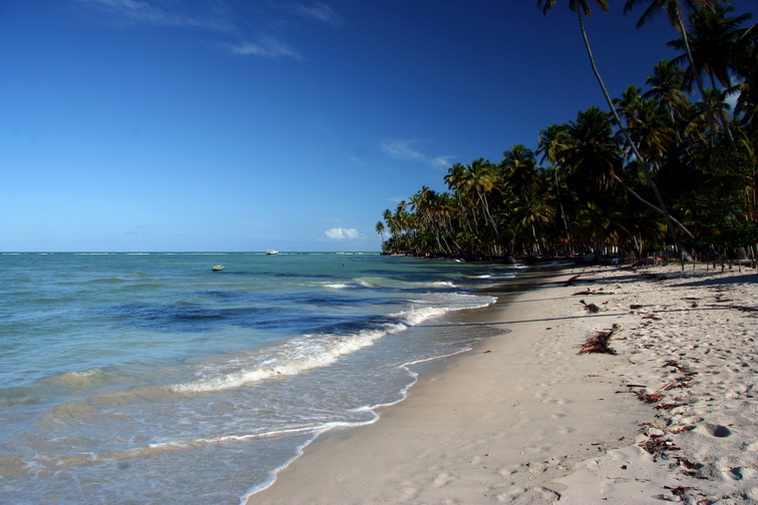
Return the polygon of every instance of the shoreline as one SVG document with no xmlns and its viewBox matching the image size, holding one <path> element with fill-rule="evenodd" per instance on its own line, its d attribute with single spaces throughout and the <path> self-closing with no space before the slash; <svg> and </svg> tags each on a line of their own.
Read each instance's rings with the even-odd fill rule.
<svg viewBox="0 0 758 505">
<path fill-rule="evenodd" d="M 688 329 L 688 309 L 670 309 L 683 295 L 697 291 L 700 299 L 725 282 L 755 294 L 755 273 L 700 271 L 682 273 L 673 267 L 624 270 L 614 267 L 586 267 L 560 270 L 538 281 L 535 287 L 511 297 L 504 306 L 472 315 L 468 322 L 509 330 L 479 342 L 471 351 L 448 358 L 423 371 L 403 402 L 377 410 L 380 417 L 374 424 L 326 433 L 304 449 L 304 454 L 278 473 L 275 484 L 249 497 L 247 504 L 371 504 L 376 503 L 459 504 L 512 503 L 517 504 L 584 503 L 647 503 L 663 499 L 695 503 L 714 495 L 735 497 L 722 503 L 758 504 L 756 456 L 758 449 L 755 427 L 746 426 L 756 408 L 751 392 L 757 366 L 753 358 L 743 362 L 734 374 L 740 414 L 726 420 L 716 398 L 711 398 L 709 410 L 700 413 L 697 399 L 662 412 L 637 398 L 655 391 L 631 386 L 659 383 L 684 369 L 697 372 L 696 365 L 685 364 L 688 350 L 705 344 L 683 343 L 684 352 L 676 352 L 669 343 L 656 342 L 654 335 L 664 318 L 674 318 L 677 330 Z M 621 326 L 610 342 L 617 354 L 577 354 L 588 335 L 615 325 Z M 670 466 L 670 447 L 687 442 L 698 448 L 679 460 L 702 466 L 689 476 Z M 743 448 L 726 463 L 717 449 L 703 449 L 703 441 L 686 439 L 699 433 Z M 733 321 L 743 314 L 743 341 L 753 347 L 738 352 L 754 354 L 758 319 L 736 308 Z M 682 417 L 693 427 L 673 434 L 666 426 Z M 573 294 L 585 290 L 585 304 L 596 303 L 600 311 L 591 315 Z M 659 366 L 674 354 L 678 359 L 678 372 Z M 656 455 L 641 446 L 647 440 L 664 444 Z M 701 311 L 699 315 L 708 328 L 710 311 Z M 695 375 L 687 390 L 694 391 L 699 378 Z M 643 296 L 645 304 L 629 302 Z M 572 286 L 566 282 L 578 274 Z M 704 338 L 693 331 L 691 338 Z"/>
</svg>

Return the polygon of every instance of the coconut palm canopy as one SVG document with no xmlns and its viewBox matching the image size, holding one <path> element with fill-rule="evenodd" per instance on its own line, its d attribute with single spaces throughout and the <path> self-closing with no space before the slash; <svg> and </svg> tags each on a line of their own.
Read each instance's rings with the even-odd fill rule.
<svg viewBox="0 0 758 505">
<path fill-rule="evenodd" d="M 445 178 L 449 193 L 431 193 L 426 187 L 410 198 L 412 205 L 383 212 L 389 234 L 382 248 L 388 253 L 472 258 L 529 255 L 582 255 L 590 252 L 639 257 L 651 254 L 697 255 L 702 257 L 749 255 L 755 259 L 758 240 L 758 123 L 756 119 L 758 91 L 758 32 L 749 13 L 735 15 L 732 5 L 718 1 L 628 0 L 625 11 L 643 7 L 637 26 L 642 29 L 656 14 L 667 13 L 672 25 L 672 46 L 682 53 L 671 61 L 662 58 L 646 78 L 646 89 L 630 86 L 614 99 L 607 91 L 592 51 L 591 37 L 584 22 L 595 6 L 600 13 L 609 9 L 606 2 L 539 0 L 538 5 L 546 14 L 562 5 L 577 14 L 577 36 L 584 40 L 593 72 L 606 98 L 606 105 L 582 110 L 562 124 L 544 125 L 536 153 L 521 144 L 510 147 L 499 161 L 480 159 L 450 167 Z"/>
</svg>

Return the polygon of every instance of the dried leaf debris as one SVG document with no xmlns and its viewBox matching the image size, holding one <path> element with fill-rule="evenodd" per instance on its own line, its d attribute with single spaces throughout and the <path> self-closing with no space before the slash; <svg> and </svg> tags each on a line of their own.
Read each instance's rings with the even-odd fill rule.
<svg viewBox="0 0 758 505">
<path fill-rule="evenodd" d="M 614 323 L 609 331 L 598 331 L 583 344 L 578 354 L 593 353 L 602 353 L 615 355 L 616 351 L 609 347 L 609 340 L 620 328 L 619 324 Z"/>
</svg>

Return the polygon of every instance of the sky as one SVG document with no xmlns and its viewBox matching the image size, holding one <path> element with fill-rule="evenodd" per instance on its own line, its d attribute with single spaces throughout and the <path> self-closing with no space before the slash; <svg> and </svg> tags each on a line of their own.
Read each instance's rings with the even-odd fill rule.
<svg viewBox="0 0 758 505">
<path fill-rule="evenodd" d="M 519 143 L 535 150 L 540 129 L 572 120 L 580 110 L 605 103 L 589 66 L 576 17 L 562 0 L 546 17 L 530 0 L 0 0 L 0 251 L 379 251 L 381 238 L 374 229 L 383 212 L 425 186 L 445 192 L 444 176 L 452 164 L 483 158 L 499 163 L 504 151 Z M 664 16 L 639 30 L 634 29 L 641 10 L 623 16 L 621 0 L 613 0 L 610 14 L 595 8 L 587 27 L 599 67 L 614 97 L 631 83 L 642 88 L 656 61 L 677 55 L 664 44 L 677 36 Z M 753 12 L 758 0 L 736 0 Z"/>
</svg>

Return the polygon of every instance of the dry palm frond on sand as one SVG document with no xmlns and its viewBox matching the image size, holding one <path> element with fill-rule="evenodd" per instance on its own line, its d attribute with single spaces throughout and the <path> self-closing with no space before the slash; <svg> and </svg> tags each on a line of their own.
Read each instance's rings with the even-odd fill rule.
<svg viewBox="0 0 758 505">
<path fill-rule="evenodd" d="M 609 331 L 598 331 L 583 344 L 578 354 L 591 353 L 602 353 L 615 355 L 616 351 L 610 348 L 608 343 L 613 334 L 620 329 L 619 325 L 614 323 Z"/>
</svg>

